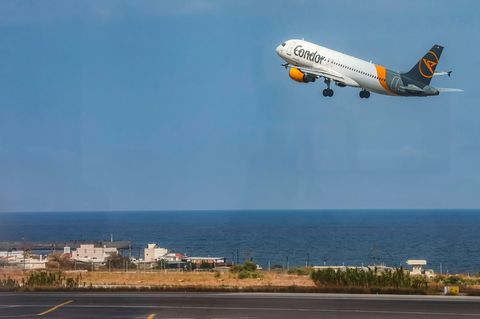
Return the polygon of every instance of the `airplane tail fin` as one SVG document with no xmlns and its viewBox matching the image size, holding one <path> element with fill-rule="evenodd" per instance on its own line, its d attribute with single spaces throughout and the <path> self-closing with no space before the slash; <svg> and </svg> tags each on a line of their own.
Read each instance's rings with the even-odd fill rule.
<svg viewBox="0 0 480 319">
<path fill-rule="evenodd" d="M 421 83 L 425 85 L 429 85 L 431 80 L 434 75 L 437 64 L 438 65 L 441 54 L 443 50 L 442 46 L 436 44 L 415 64 L 409 72 L 405 73 L 405 76 L 413 80 Z"/>
</svg>

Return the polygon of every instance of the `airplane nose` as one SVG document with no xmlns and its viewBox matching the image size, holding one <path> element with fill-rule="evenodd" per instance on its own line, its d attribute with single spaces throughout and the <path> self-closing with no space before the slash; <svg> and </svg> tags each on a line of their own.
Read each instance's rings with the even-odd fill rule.
<svg viewBox="0 0 480 319">
<path fill-rule="evenodd" d="M 276 51 L 278 55 L 280 55 L 283 47 L 280 45 L 278 47 L 277 45 Z"/>
</svg>

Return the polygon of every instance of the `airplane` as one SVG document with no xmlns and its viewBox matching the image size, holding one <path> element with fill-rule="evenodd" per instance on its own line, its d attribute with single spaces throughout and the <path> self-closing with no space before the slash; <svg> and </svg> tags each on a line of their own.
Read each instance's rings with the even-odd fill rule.
<svg viewBox="0 0 480 319">
<path fill-rule="evenodd" d="M 362 89 L 359 93 L 360 98 L 370 98 L 370 91 L 379 94 L 395 96 L 435 96 L 445 92 L 460 92 L 464 90 L 449 88 L 437 88 L 430 86 L 431 79 L 435 76 L 446 75 L 450 76 L 452 71 L 435 72 L 443 49 L 441 45 L 436 44 L 407 72 L 402 73 L 329 49 L 304 40 L 292 39 L 283 43 L 276 48 L 276 52 L 286 63 L 281 65 L 289 70 L 289 75 L 292 80 L 303 83 L 315 82 L 318 78 L 323 78 L 327 88 L 323 90 L 323 96 L 331 97 L 335 94 L 331 87 L 332 80 L 339 88 L 348 86 Z"/>
</svg>

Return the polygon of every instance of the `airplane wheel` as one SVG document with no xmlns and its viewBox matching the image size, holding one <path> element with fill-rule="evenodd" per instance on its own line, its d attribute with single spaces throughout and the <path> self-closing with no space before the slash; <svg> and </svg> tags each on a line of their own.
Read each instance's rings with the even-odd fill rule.
<svg viewBox="0 0 480 319">
<path fill-rule="evenodd" d="M 331 97 L 334 95 L 334 91 L 331 89 L 327 90 L 329 91 L 328 94 L 329 92 L 328 96 Z"/>
<path fill-rule="evenodd" d="M 329 96 L 329 94 L 328 89 L 324 89 L 323 92 L 323 96 L 325 97 Z"/>
<path fill-rule="evenodd" d="M 360 99 L 361 98 L 369 98 L 370 96 L 370 92 L 366 90 L 363 90 L 359 92 Z"/>
</svg>

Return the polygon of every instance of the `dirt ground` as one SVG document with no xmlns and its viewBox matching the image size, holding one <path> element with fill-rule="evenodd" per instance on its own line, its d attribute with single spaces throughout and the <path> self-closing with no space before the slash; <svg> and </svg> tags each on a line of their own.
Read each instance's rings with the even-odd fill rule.
<svg viewBox="0 0 480 319">
<path fill-rule="evenodd" d="M 229 272 L 220 273 L 210 272 L 167 272 L 159 270 L 160 271 L 136 272 L 110 272 L 106 271 L 84 272 L 65 272 L 66 277 L 76 278 L 79 277 L 79 284 L 82 286 L 135 286 L 139 287 L 146 286 L 189 287 L 195 286 L 200 287 L 259 287 L 263 286 L 282 287 L 288 287 L 292 286 L 303 287 L 315 287 L 313 281 L 307 276 L 291 275 L 284 273 L 262 271 L 259 278 L 238 279 L 236 275 Z M 9 277 L 19 281 L 26 276 L 21 270 L 0 270 L 0 279 Z"/>
<path fill-rule="evenodd" d="M 158 271 L 156 272 L 148 272 L 144 273 L 140 272 L 91 272 L 81 274 L 80 284 L 95 285 L 117 285 L 140 286 L 159 286 L 180 287 L 187 286 L 210 287 L 244 287 L 267 286 L 286 287 L 290 286 L 309 287 L 315 287 L 313 281 L 307 276 L 290 275 L 283 273 L 262 272 L 261 278 L 251 279 L 237 279 L 235 275 L 228 272 L 217 275 L 212 272 L 166 272 Z M 72 273 L 71 276 L 77 276 Z"/>
</svg>

